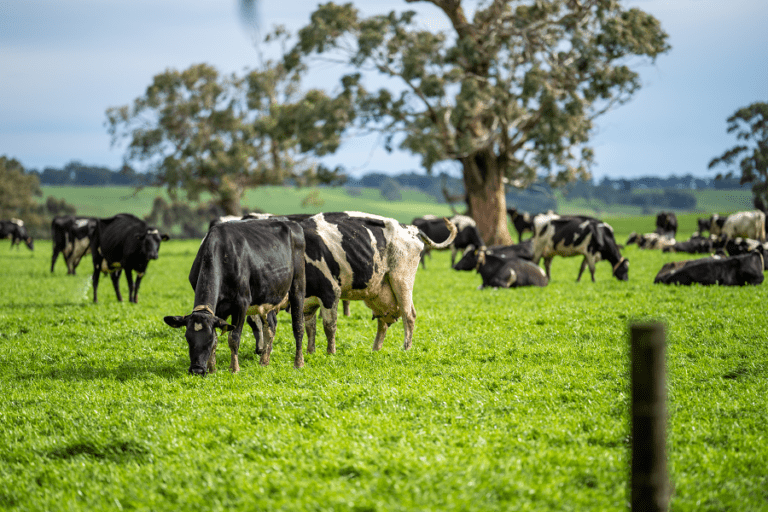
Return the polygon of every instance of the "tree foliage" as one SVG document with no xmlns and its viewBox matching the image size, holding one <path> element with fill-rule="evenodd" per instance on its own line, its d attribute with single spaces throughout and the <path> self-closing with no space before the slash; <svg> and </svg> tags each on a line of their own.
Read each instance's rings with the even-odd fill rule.
<svg viewBox="0 0 768 512">
<path fill-rule="evenodd" d="M 711 160 L 709 164 L 710 169 L 719 166 L 724 166 L 730 169 L 726 174 L 718 173 L 716 180 L 733 178 L 736 166 L 741 173 L 740 184 L 752 183 L 752 190 L 756 204 L 768 205 L 768 103 L 762 102 L 757 102 L 745 107 L 741 108 L 727 119 L 727 133 L 735 133 L 737 140 L 744 142 L 726 151 L 722 155 Z"/>
<path fill-rule="evenodd" d="M 399 84 L 366 92 L 360 74 L 346 74 L 341 81 L 358 92 L 356 125 L 384 132 L 388 150 L 397 145 L 420 156 L 424 167 L 430 171 L 437 162 L 451 160 L 461 162 L 470 210 L 489 244 L 507 242 L 504 196 L 505 182 L 524 188 L 544 175 L 551 183 L 563 183 L 588 176 L 593 153 L 588 143 L 595 119 L 613 106 L 627 101 L 640 86 L 637 73 L 631 69 L 634 57 L 654 58 L 668 50 L 667 37 L 655 18 L 636 8 L 624 9 L 617 0 L 490 0 L 479 4 L 470 19 L 460 0 L 405 0 L 410 3 L 421 1 L 433 4 L 449 22 L 452 31 L 429 31 L 417 23 L 414 11 L 362 17 L 352 4 L 323 3 L 311 16 L 311 23 L 299 31 L 299 40 L 284 60 L 289 71 L 317 57 L 344 62 L 362 73 L 374 72 Z"/>
<path fill-rule="evenodd" d="M 249 72 L 244 76 L 222 75 L 209 64 L 198 64 L 182 71 L 169 69 L 155 76 L 143 95 L 129 105 L 107 109 L 107 126 L 114 145 L 127 140 L 125 161 L 143 165 L 154 173 L 158 184 L 165 186 L 174 200 L 182 189 L 191 200 L 198 200 L 203 192 L 210 193 L 228 214 L 241 214 L 240 202 L 246 188 L 269 184 L 283 184 L 287 179 L 298 185 L 340 180 L 340 172 L 321 168 L 306 156 L 322 155 L 337 148 L 339 138 L 331 133 L 334 116 L 341 123 L 349 123 L 349 97 L 329 98 L 323 91 L 313 90 L 303 93 L 298 89 L 303 68 L 286 69 L 282 62 L 265 61 L 260 68 Z M 280 28 L 266 37 L 267 43 L 285 40 L 289 35 Z M 324 123 L 316 123 L 314 115 L 322 115 Z"/>
<path fill-rule="evenodd" d="M 27 221 L 32 214 L 36 216 L 39 204 L 35 197 L 41 197 L 42 193 L 36 176 L 26 173 L 22 164 L 18 160 L 2 155 L 0 159 L 0 219 L 18 218 Z"/>
</svg>

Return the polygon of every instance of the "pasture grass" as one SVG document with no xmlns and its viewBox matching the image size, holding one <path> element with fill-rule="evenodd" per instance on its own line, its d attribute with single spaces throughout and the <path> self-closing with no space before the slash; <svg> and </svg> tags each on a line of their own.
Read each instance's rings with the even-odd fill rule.
<svg viewBox="0 0 768 512">
<path fill-rule="evenodd" d="M 336 355 L 325 355 L 323 336 L 302 370 L 293 370 L 293 343 L 288 315 L 281 313 L 271 365 L 260 367 L 250 333 L 243 338 L 240 374 L 227 372 L 229 351 L 222 337 L 218 352 L 219 371 L 205 378 L 186 375 L 189 360 L 183 332 L 165 326 L 162 316 L 190 312 L 194 295 L 186 279 L 199 242 L 174 240 L 164 243 L 142 282 L 138 304 L 117 303 L 109 279 L 101 279 L 98 305 L 91 304 L 90 260 L 86 258 L 75 276 L 66 276 L 62 262 L 50 275 L 50 243 L 39 241 L 34 252 L 0 250 L 0 510 L 327 510 L 360 511 L 614 510 L 627 509 L 629 453 L 628 324 L 634 320 L 666 323 L 668 383 L 668 454 L 673 510 L 768 510 L 768 427 L 766 423 L 768 353 L 765 285 L 741 288 L 653 286 L 653 277 L 664 262 L 686 257 L 627 248 L 623 252 L 631 261 L 629 283 L 612 279 L 608 263 L 598 263 L 597 282 L 575 282 L 580 259 L 555 258 L 549 287 L 506 290 L 476 290 L 480 280 L 474 273 L 450 271 L 448 253 L 438 253 L 418 272 L 414 297 L 418 315 L 412 350 L 402 351 L 402 322 L 392 325 L 381 353 L 370 351 L 376 327 L 363 303 L 352 303 L 352 317 L 340 317 Z M 629 222 L 616 230 L 619 242 L 627 238 Z"/>
</svg>

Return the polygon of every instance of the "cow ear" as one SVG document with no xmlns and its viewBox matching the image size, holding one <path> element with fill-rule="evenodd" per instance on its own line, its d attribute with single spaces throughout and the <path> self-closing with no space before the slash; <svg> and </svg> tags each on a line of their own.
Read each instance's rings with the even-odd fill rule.
<svg viewBox="0 0 768 512">
<path fill-rule="evenodd" d="M 161 240 L 164 241 L 168 241 L 170 238 L 168 234 L 162 234 L 161 236 Z"/>
<path fill-rule="evenodd" d="M 222 334 L 230 331 L 234 330 L 234 326 L 233 326 L 225 321 L 217 317 L 215 317 L 214 322 L 214 327 L 220 328 L 221 330 Z"/>
<path fill-rule="evenodd" d="M 174 328 L 179 328 L 186 325 L 186 320 L 185 322 L 186 317 L 180 316 L 165 316 L 163 319 L 166 324 Z"/>
</svg>

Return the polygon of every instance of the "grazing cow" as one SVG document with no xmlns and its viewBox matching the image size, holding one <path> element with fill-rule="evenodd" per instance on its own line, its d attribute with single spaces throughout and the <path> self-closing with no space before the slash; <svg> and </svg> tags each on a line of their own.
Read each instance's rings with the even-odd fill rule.
<svg viewBox="0 0 768 512">
<path fill-rule="evenodd" d="M 734 239 L 728 239 L 725 244 L 725 249 L 730 256 L 734 256 L 748 253 L 754 251 L 758 251 L 763 256 L 765 265 L 768 265 L 768 242 L 760 242 L 753 239 L 738 237 Z M 767 266 L 764 270 L 768 270 Z"/>
<path fill-rule="evenodd" d="M 68 273 L 74 276 L 76 268 L 83 256 L 90 252 L 90 241 L 93 237 L 96 228 L 97 220 L 92 218 L 69 216 L 58 216 L 53 219 L 51 227 L 52 232 L 53 252 L 51 263 L 51 272 L 55 271 L 54 266 L 59 254 L 63 254 Z"/>
<path fill-rule="evenodd" d="M 490 251 L 486 251 L 483 260 L 477 267 L 477 272 L 481 275 L 482 283 L 477 289 L 489 287 L 500 288 L 512 288 L 526 286 L 536 286 L 543 287 L 547 285 L 549 280 L 542 269 L 531 261 L 512 256 L 505 256 L 501 254 L 495 254 Z"/>
<path fill-rule="evenodd" d="M 173 328 L 185 327 L 190 356 L 190 373 L 201 375 L 215 370 L 215 351 L 218 340 L 215 327 L 229 333 L 228 342 L 231 353 L 230 369 L 234 374 L 240 370 L 238 356 L 242 331 L 247 315 L 257 315 L 264 325 L 268 325 L 269 315 L 287 306 L 291 308 L 292 325 L 296 346 L 294 368 L 304 367 L 302 347 L 304 332 L 303 308 L 306 285 L 304 232 L 298 223 L 282 218 L 225 222 L 212 227 L 202 242 L 189 274 L 189 281 L 195 292 L 193 312 L 185 316 L 165 316 L 164 321 Z M 274 324 L 267 329 L 266 343 L 259 362 L 263 365 L 269 364 L 274 336 Z M 231 315 L 231 323 L 225 322 Z"/>
<path fill-rule="evenodd" d="M 533 216 L 532 216 L 527 212 L 519 212 L 515 207 L 508 207 L 507 212 L 513 225 L 518 233 L 518 243 L 522 243 L 522 237 L 524 233 L 529 232 L 533 234 L 534 230 Z"/>
<path fill-rule="evenodd" d="M 148 226 L 146 222 L 131 214 L 123 213 L 110 218 L 102 219 L 97 219 L 96 227 L 91 243 L 91 249 L 94 268 L 93 276 L 94 302 L 97 303 L 97 291 L 101 272 L 110 274 L 118 301 L 123 301 L 119 288 L 119 281 L 120 273 L 125 269 L 129 292 L 129 301 L 136 303 L 139 286 L 150 260 L 158 258 L 158 252 L 161 242 L 169 239 L 168 235 L 159 233 L 156 228 Z M 136 281 L 134 282 L 132 273 L 135 269 L 137 273 Z"/>
<path fill-rule="evenodd" d="M 761 242 L 766 242 L 765 225 L 765 213 L 758 210 L 750 211 L 738 212 L 728 216 L 724 221 L 721 229 L 721 233 L 728 238 L 742 237 L 755 239 Z"/>
<path fill-rule="evenodd" d="M 640 249 L 661 249 L 663 250 L 668 247 L 674 246 L 676 242 L 674 238 L 670 238 L 655 232 L 651 233 L 641 234 L 632 231 L 625 245 L 636 243 Z M 671 235 L 671 231 L 666 233 Z"/>
<path fill-rule="evenodd" d="M 713 257 L 667 263 L 661 269 L 655 278 L 654 283 L 689 285 L 695 283 L 706 285 L 717 285 L 742 286 L 748 284 L 756 285 L 762 283 L 764 279 L 763 271 L 765 266 L 763 257 L 757 250 L 749 253 L 730 257 Z"/>
<path fill-rule="evenodd" d="M 543 256 L 547 277 L 551 279 L 550 270 L 552 260 L 555 255 L 566 256 L 575 256 L 581 254 L 584 258 L 577 279 L 579 281 L 586 265 L 588 264 L 593 282 L 595 281 L 594 272 L 596 262 L 602 259 L 607 260 L 613 267 L 613 275 L 620 280 L 628 280 L 629 261 L 621 256 L 618 246 L 615 241 L 611 226 L 597 219 L 573 217 L 563 217 L 552 219 L 537 225 L 534 237 L 534 262 L 538 263 Z"/>
<path fill-rule="evenodd" d="M 456 256 L 459 250 L 463 250 L 470 245 L 481 248 L 484 244 L 476 223 L 473 218 L 463 215 L 455 215 L 449 219 L 456 228 L 457 233 L 453 242 L 449 245 L 451 249 L 451 267 L 455 264 Z M 420 218 L 415 218 L 411 224 L 415 226 L 432 241 L 441 243 L 449 237 L 450 230 L 446 226 L 443 219 L 432 216 L 427 216 Z M 424 248 L 424 254 L 421 255 L 421 263 L 423 268 L 426 268 L 424 257 L 429 254 L 432 248 L 428 243 Z"/>
<path fill-rule="evenodd" d="M 484 250 L 470 245 L 464 252 L 462 257 L 452 268 L 456 270 L 475 270 L 482 259 L 484 255 L 491 254 L 507 258 L 514 257 L 530 261 L 533 261 L 533 242 L 531 238 L 522 243 L 504 246 L 493 246 Z"/>
<path fill-rule="evenodd" d="M 656 228 L 653 232 L 665 238 L 674 240 L 678 227 L 678 221 L 674 212 L 663 212 L 658 213 L 656 219 Z"/>
<path fill-rule="evenodd" d="M 18 245 L 23 241 L 30 250 L 34 250 L 34 243 L 32 238 L 29 234 L 22 220 L 13 218 L 15 219 L 0 221 L 0 238 L 11 238 L 11 248 Z"/>
<path fill-rule="evenodd" d="M 380 350 L 388 327 L 402 316 L 404 324 L 404 350 L 411 348 L 416 315 L 412 294 L 420 256 L 425 244 L 436 250 L 446 248 L 454 241 L 458 229 L 447 219 L 442 219 L 449 233 L 447 238 L 440 243 L 436 243 L 424 232 L 412 225 L 403 225 L 393 219 L 360 212 L 319 213 L 302 221 L 306 242 L 306 262 L 307 288 L 304 313 L 307 327 L 308 351 L 315 350 L 315 314 L 319 310 L 328 344 L 327 353 L 334 353 L 338 302 L 342 300 L 362 300 L 371 311 L 379 323 L 372 350 Z"/>
</svg>

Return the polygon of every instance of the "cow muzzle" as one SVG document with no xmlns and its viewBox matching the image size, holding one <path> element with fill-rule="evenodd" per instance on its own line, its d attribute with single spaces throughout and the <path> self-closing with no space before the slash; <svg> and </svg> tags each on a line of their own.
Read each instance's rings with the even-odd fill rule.
<svg viewBox="0 0 768 512">
<path fill-rule="evenodd" d="M 190 366 L 189 371 L 188 369 L 189 374 L 203 376 L 205 376 L 207 370 L 203 367 L 197 366 Z"/>
</svg>

